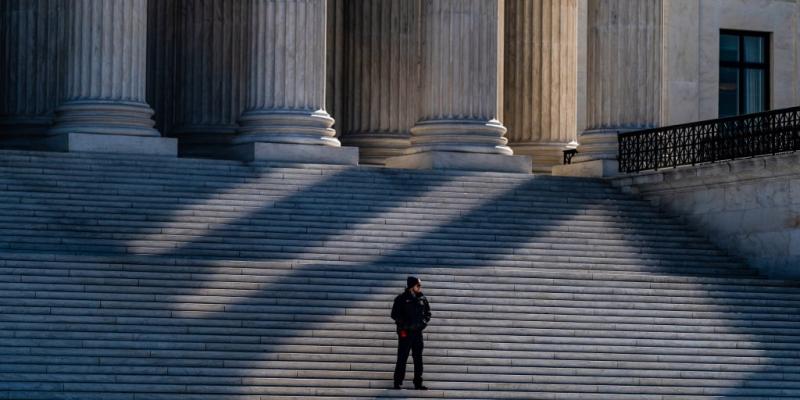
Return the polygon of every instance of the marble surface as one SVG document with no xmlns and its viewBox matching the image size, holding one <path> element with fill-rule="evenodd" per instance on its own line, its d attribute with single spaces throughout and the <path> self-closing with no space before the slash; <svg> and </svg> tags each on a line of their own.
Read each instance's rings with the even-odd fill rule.
<svg viewBox="0 0 800 400">
<path fill-rule="evenodd" d="M 708 235 L 717 245 L 733 254 L 739 255 L 747 259 L 750 265 L 773 277 L 782 278 L 800 278 L 800 154 L 793 154 L 761 157 L 693 167 L 689 166 L 655 172 L 648 172 L 618 177 L 612 182 L 624 190 L 640 194 L 669 213 L 683 217 L 694 226 Z"/>
<path fill-rule="evenodd" d="M 704 0 L 699 2 L 699 9 L 697 14 L 699 30 L 699 55 L 696 78 L 700 92 L 686 96 L 699 98 L 697 119 L 691 113 L 684 115 L 676 114 L 669 119 L 677 121 L 717 118 L 718 114 L 719 63 L 719 29 L 732 29 L 772 33 L 770 43 L 772 73 L 771 108 L 780 108 L 798 105 L 798 47 L 800 36 L 797 23 L 799 10 L 798 5 L 795 1 L 776 0 Z M 675 43 L 673 49 L 667 49 L 674 53 L 676 47 L 685 46 L 685 43 Z M 677 30 L 696 23 L 678 25 Z"/>
</svg>

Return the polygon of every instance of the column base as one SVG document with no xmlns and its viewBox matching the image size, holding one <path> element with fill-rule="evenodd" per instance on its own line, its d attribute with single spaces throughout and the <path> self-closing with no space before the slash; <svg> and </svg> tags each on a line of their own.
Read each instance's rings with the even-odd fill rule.
<svg viewBox="0 0 800 400">
<path fill-rule="evenodd" d="M 392 168 L 413 169 L 456 170 L 494 172 L 530 173 L 532 169 L 532 163 L 529 156 L 516 156 L 493 154 L 434 151 L 432 152 L 424 152 L 389 158 L 386 162 L 386 167 Z"/>
<path fill-rule="evenodd" d="M 286 163 L 343 165 L 358 165 L 359 155 L 358 148 L 350 147 L 337 147 L 317 145 L 290 144 L 263 142 L 254 142 L 231 146 L 225 153 L 228 158 L 249 162 L 256 161 L 268 161 Z"/>
<path fill-rule="evenodd" d="M 606 178 L 619 175 L 619 165 L 617 160 L 610 160 L 600 159 L 565 165 L 554 166 L 552 169 L 552 175 L 557 176 Z"/>
<path fill-rule="evenodd" d="M 341 139 L 342 144 L 346 146 L 359 147 L 360 161 L 361 164 L 379 165 L 385 165 L 386 159 L 404 155 L 406 151 L 410 148 L 410 134 L 401 132 L 397 133 L 393 132 L 358 132 L 360 133 L 345 134 Z"/>
<path fill-rule="evenodd" d="M 42 142 L 44 150 L 67 152 L 81 152 L 114 153 L 151 155 L 177 157 L 178 152 L 177 140 L 172 138 L 139 136 L 116 135 L 112 134 L 64 133 L 45 138 Z"/>
<path fill-rule="evenodd" d="M 533 166 L 533 173 L 550 174 L 553 167 L 563 164 L 563 151 L 568 148 L 568 143 L 510 143 L 509 145 L 516 155 L 527 155 L 532 158 Z"/>
<path fill-rule="evenodd" d="M 220 149 L 226 149 L 230 147 L 233 140 L 236 136 L 235 128 L 221 127 L 212 127 L 203 131 L 196 130 L 192 131 L 184 131 L 180 129 L 174 129 L 169 135 L 178 140 L 178 149 L 180 157 L 200 158 L 220 158 Z"/>
</svg>

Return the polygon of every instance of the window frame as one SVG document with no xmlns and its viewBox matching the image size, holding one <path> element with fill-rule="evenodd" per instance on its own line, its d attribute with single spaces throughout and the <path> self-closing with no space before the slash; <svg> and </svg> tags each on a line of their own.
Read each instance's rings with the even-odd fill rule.
<svg viewBox="0 0 800 400">
<path fill-rule="evenodd" d="M 765 89 L 765 98 L 764 111 L 770 111 L 771 105 L 771 32 L 766 32 L 748 31 L 744 30 L 720 29 L 720 38 L 725 35 L 737 36 L 739 41 L 739 61 L 723 61 L 721 55 L 721 44 L 718 49 L 719 63 L 719 69 L 726 68 L 733 68 L 737 69 L 739 82 L 738 105 L 739 113 L 735 116 L 745 115 L 746 98 L 745 89 L 747 85 L 745 83 L 746 69 L 756 69 L 764 71 Z M 745 37 L 758 37 L 764 39 L 764 55 L 763 62 L 746 62 Z M 720 117 L 718 109 L 718 117 Z"/>
</svg>

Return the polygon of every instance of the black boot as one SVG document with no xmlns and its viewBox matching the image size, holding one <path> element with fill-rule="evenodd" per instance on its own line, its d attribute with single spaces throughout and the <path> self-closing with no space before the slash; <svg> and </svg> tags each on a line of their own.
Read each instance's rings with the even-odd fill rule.
<svg viewBox="0 0 800 400">
<path fill-rule="evenodd" d="M 402 388 L 400 383 L 395 382 L 393 388 L 397 390 L 401 390 Z"/>
<path fill-rule="evenodd" d="M 415 390 L 427 390 L 429 389 L 425 386 L 421 384 L 417 385 L 415 385 Z"/>
</svg>

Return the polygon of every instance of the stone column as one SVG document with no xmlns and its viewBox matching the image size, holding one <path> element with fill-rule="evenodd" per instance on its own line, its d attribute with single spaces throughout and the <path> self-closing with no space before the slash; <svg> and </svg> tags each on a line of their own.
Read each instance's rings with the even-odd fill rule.
<svg viewBox="0 0 800 400">
<path fill-rule="evenodd" d="M 340 144 L 332 127 L 334 121 L 324 109 L 326 77 L 326 0 L 250 0 L 248 10 L 250 21 L 249 31 L 250 51 L 248 57 L 249 70 L 248 75 L 246 110 L 240 117 L 238 135 L 233 140 L 234 144 L 233 156 L 248 160 L 258 159 L 295 162 L 312 162 L 338 164 L 357 164 L 357 149 L 339 148 Z"/>
<path fill-rule="evenodd" d="M 49 133 L 54 136 L 50 141 L 50 145 L 58 150 L 139 153 L 167 155 L 177 155 L 177 146 L 173 139 L 161 138 L 159 132 L 154 129 L 153 112 L 145 101 L 146 79 L 146 54 L 147 0 L 69 0 L 67 4 L 67 31 L 66 100 L 58 107 L 55 122 Z"/>
<path fill-rule="evenodd" d="M 584 174 L 595 175 L 608 175 L 617 173 L 618 134 L 623 131 L 651 128 L 659 125 L 661 120 L 662 0 L 589 0 L 588 5 L 587 108 L 587 129 L 579 135 L 578 153 L 573 159 L 574 163 L 593 163 L 593 167 L 583 166 Z"/>
<path fill-rule="evenodd" d="M 339 127 L 343 100 L 344 86 L 344 60 L 345 50 L 344 41 L 346 20 L 345 15 L 345 3 L 351 0 L 328 0 L 327 23 L 326 73 L 326 109 L 336 122 L 333 127 L 337 130 L 338 137 L 342 136 Z"/>
<path fill-rule="evenodd" d="M 422 14 L 424 43 L 422 54 L 421 118 L 412 129 L 411 154 L 387 160 L 387 165 L 392 167 L 473 169 L 507 171 L 531 170 L 528 157 L 518 158 L 509 157 L 512 153 L 504 136 L 506 129 L 499 120 L 501 110 L 499 105 L 502 72 L 499 67 L 502 55 L 502 0 L 429 0 L 423 2 Z"/>
<path fill-rule="evenodd" d="M 175 117 L 176 65 L 176 57 L 177 27 L 179 22 L 178 13 L 179 0 L 148 1 L 147 56 L 147 85 L 146 96 L 147 102 L 154 110 L 155 128 L 161 132 L 163 136 L 171 136 Z"/>
<path fill-rule="evenodd" d="M 347 27 L 345 34 L 345 84 L 341 114 L 337 120 L 344 144 L 359 147 L 361 163 L 383 165 L 388 157 L 401 156 L 410 147 L 410 131 L 419 117 L 418 102 L 419 33 L 417 27 L 419 11 L 419 2 L 406 0 L 363 0 L 358 2 L 350 1 L 345 4 Z"/>
<path fill-rule="evenodd" d="M 5 147 L 27 148 L 34 147 L 37 140 L 44 136 L 53 119 L 53 112 L 62 97 L 62 93 L 58 78 L 63 75 L 64 61 L 64 30 L 63 17 L 65 5 L 63 0 L 1 0 L 0 5 L 0 139 Z"/>
<path fill-rule="evenodd" d="M 549 173 L 553 166 L 562 164 L 563 152 L 571 142 L 576 141 L 577 129 L 577 0 L 506 0 L 506 23 L 504 107 L 504 121 L 509 130 L 508 137 L 515 154 L 532 155 L 534 172 Z"/>
<path fill-rule="evenodd" d="M 205 155 L 213 154 L 220 145 L 229 144 L 238 128 L 237 121 L 244 110 L 247 79 L 246 60 L 247 43 L 245 39 L 247 32 L 247 2 L 239 0 L 178 0 L 175 57 L 175 109 L 174 124 L 169 135 L 179 139 L 182 154 Z"/>
</svg>

